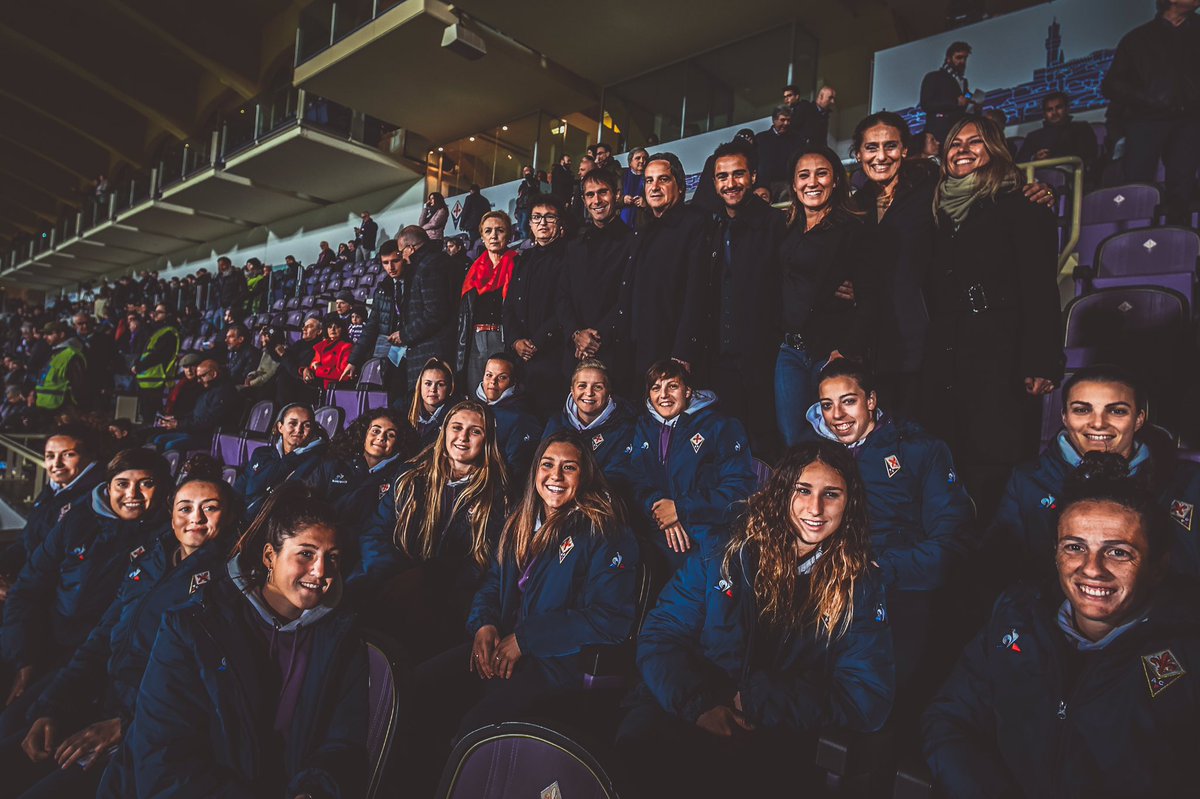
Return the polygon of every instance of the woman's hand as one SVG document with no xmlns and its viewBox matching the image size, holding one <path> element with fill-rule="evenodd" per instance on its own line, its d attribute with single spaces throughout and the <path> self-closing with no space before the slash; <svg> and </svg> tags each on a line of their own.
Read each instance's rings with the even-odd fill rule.
<svg viewBox="0 0 1200 799">
<path fill-rule="evenodd" d="M 338 379 L 339 382 L 348 381 L 352 377 L 353 373 L 353 365 L 348 364 L 343 370 Z"/>
<path fill-rule="evenodd" d="M 663 532 L 668 545 L 672 551 L 679 553 L 684 553 L 690 549 L 690 539 L 682 525 L 677 523 L 664 529 Z"/>
<path fill-rule="evenodd" d="M 511 678 L 515 665 L 522 655 L 521 650 L 514 633 L 502 638 L 494 655 L 496 676 L 506 679 Z"/>
<path fill-rule="evenodd" d="M 664 498 L 657 501 L 652 505 L 651 511 L 654 518 L 660 529 L 664 530 L 669 527 L 674 526 L 679 524 L 676 506 L 673 500 Z"/>
<path fill-rule="evenodd" d="M 53 718 L 47 717 L 40 717 L 34 721 L 21 744 L 21 749 L 31 761 L 35 763 L 47 760 L 56 746 L 56 724 Z"/>
<path fill-rule="evenodd" d="M 1027 393 L 1033 396 L 1040 396 L 1048 394 L 1052 392 L 1054 388 L 1054 382 L 1048 379 L 1039 377 L 1026 377 L 1024 381 Z"/>
<path fill-rule="evenodd" d="M 98 756 L 121 740 L 121 722 L 118 717 L 94 723 L 64 740 L 55 753 L 55 758 L 61 768 L 66 768 L 80 759 L 88 758 L 88 762 L 82 766 L 86 770 L 91 768 L 97 762 Z"/>
<path fill-rule="evenodd" d="M 495 668 L 496 649 L 500 641 L 498 629 L 493 625 L 485 625 L 478 630 L 474 639 L 469 669 L 477 673 L 483 679 L 491 679 L 496 675 Z"/>
<path fill-rule="evenodd" d="M 753 731 L 754 727 L 740 711 L 725 705 L 719 705 L 701 714 L 696 721 L 696 725 L 709 734 L 721 737 L 730 737 L 737 733 Z"/>
<path fill-rule="evenodd" d="M 518 356 L 527 361 L 531 359 L 537 352 L 537 348 L 530 339 L 518 339 L 513 344 L 513 348 Z"/>
<path fill-rule="evenodd" d="M 305 367 L 302 372 L 301 375 L 304 382 L 312 382 L 314 379 L 314 373 L 310 367 Z"/>
<path fill-rule="evenodd" d="M 1054 205 L 1056 198 L 1053 190 L 1049 185 L 1035 181 L 1022 186 L 1022 191 L 1027 200 L 1032 203 L 1047 206 Z"/>
<path fill-rule="evenodd" d="M 6 706 L 10 705 L 20 697 L 27 689 L 33 680 L 34 674 L 34 667 L 31 665 L 27 665 L 20 668 L 17 672 L 13 680 L 9 695 L 6 700 Z"/>
</svg>

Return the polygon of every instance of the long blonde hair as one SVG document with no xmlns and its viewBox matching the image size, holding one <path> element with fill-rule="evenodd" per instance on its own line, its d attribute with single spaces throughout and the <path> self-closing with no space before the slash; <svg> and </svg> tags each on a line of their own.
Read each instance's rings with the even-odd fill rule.
<svg viewBox="0 0 1200 799">
<path fill-rule="evenodd" d="M 587 519 L 593 534 L 608 535 L 624 522 L 623 508 L 613 498 L 606 480 L 591 451 L 575 433 L 564 430 L 545 437 L 536 451 L 522 500 L 506 524 L 498 547 L 497 558 L 502 561 L 507 557 L 513 557 L 519 570 L 523 569 L 556 541 L 562 528 L 580 516 Z M 539 518 L 543 516 L 543 502 L 537 491 L 536 482 L 539 465 L 547 449 L 556 443 L 565 443 L 577 450 L 580 469 L 578 490 L 571 506 L 560 510 L 535 530 Z"/>
<path fill-rule="evenodd" d="M 722 575 L 728 580 L 745 555 L 750 556 L 754 573 L 750 578 L 761 619 L 789 631 L 814 624 L 831 640 L 846 633 L 854 614 L 854 591 L 870 560 L 865 490 L 852 454 L 842 445 L 825 440 L 798 445 L 787 452 L 764 489 L 751 497 L 743 523 L 736 528 L 722 563 Z M 847 486 L 847 501 L 840 526 L 820 544 L 823 553 L 812 568 L 807 595 L 798 602 L 799 567 L 802 561 L 796 549 L 797 533 L 791 517 L 791 500 L 803 470 L 818 460 L 840 473 Z"/>
<path fill-rule="evenodd" d="M 933 211 L 936 220 L 945 183 L 950 176 L 948 169 L 949 159 L 945 157 L 945 153 L 954 137 L 967 125 L 974 124 L 979 132 L 990 162 L 974 171 L 978 178 L 977 195 L 979 199 L 993 198 L 1002 191 L 1015 186 L 1022 186 L 1025 182 L 1024 174 L 1015 164 L 1004 137 L 1003 130 L 989 119 L 976 116 L 966 116 L 959 120 L 950 130 L 945 139 L 940 167 L 939 180 L 933 197 Z"/>
<path fill-rule="evenodd" d="M 493 506 L 507 494 L 506 472 L 497 447 L 494 417 L 485 406 L 475 400 L 465 400 L 455 405 L 446 415 L 435 441 L 413 459 L 413 467 L 398 479 L 396 487 L 396 523 L 394 538 L 395 545 L 408 556 L 420 560 L 428 560 L 435 556 L 440 538 L 449 520 L 463 508 L 467 509 L 472 529 L 471 554 L 477 565 L 485 567 L 489 558 L 487 531 Z M 447 430 L 450 422 L 458 413 L 478 413 L 484 421 L 485 439 L 482 460 L 451 509 L 447 518 L 443 519 L 443 507 L 446 488 L 452 473 L 446 446 Z M 415 500 L 419 488 L 424 488 L 424 505 Z"/>
<path fill-rule="evenodd" d="M 428 359 L 423 366 L 418 376 L 417 383 L 407 415 L 408 422 L 412 425 L 413 429 L 417 429 L 423 408 L 423 402 L 421 392 L 421 383 L 424 373 L 431 370 L 436 370 L 441 372 L 445 375 L 448 386 L 447 400 L 453 397 L 456 388 L 455 383 L 454 371 L 448 363 L 442 359 L 435 356 Z"/>
</svg>

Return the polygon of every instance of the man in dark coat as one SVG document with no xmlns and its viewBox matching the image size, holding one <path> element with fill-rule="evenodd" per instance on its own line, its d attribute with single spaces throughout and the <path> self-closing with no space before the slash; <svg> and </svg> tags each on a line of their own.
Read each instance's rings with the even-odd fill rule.
<svg viewBox="0 0 1200 799">
<path fill-rule="evenodd" d="M 355 252 L 357 261 L 366 261 L 372 257 L 376 248 L 376 242 L 378 234 L 378 225 L 371 217 L 369 212 L 364 211 L 361 215 L 361 225 L 355 228 Z"/>
<path fill-rule="evenodd" d="M 563 154 L 559 162 L 553 169 L 551 175 L 551 193 L 564 208 L 569 204 L 575 188 L 576 175 L 571 168 L 571 155 Z"/>
<path fill-rule="evenodd" d="M 483 216 L 493 208 L 491 202 L 481 194 L 480 187 L 476 184 L 471 184 L 467 197 L 463 199 L 461 212 L 457 221 L 458 229 L 469 236 L 470 244 L 478 241 L 480 237 L 479 227 Z"/>
<path fill-rule="evenodd" d="M 798 149 L 801 143 L 791 129 L 794 112 L 790 106 L 781 106 L 773 112 L 771 128 L 756 135 L 754 140 L 757 159 L 757 185 L 769 190 L 773 201 L 779 200 L 790 187 L 791 179 L 787 172 L 788 161 L 794 151 Z"/>
<path fill-rule="evenodd" d="M 94 407 L 105 411 L 109 407 L 108 401 L 114 390 L 114 375 L 117 370 L 117 349 L 110 330 L 97 330 L 95 322 L 89 314 L 80 311 L 72 320 L 78 338 L 83 342 L 89 376 L 89 383 L 98 393 Z"/>
<path fill-rule="evenodd" d="M 244 384 L 248 375 L 258 367 L 261 357 L 261 352 L 249 342 L 249 333 L 242 324 L 238 323 L 225 328 L 224 337 L 226 353 L 226 367 L 228 374 L 235 386 Z"/>
<path fill-rule="evenodd" d="M 836 103 L 836 89 L 827 85 L 821 87 L 815 100 L 799 99 L 792 105 L 793 112 L 791 131 L 803 146 L 815 145 L 820 146 L 827 145 L 830 118 Z"/>
<path fill-rule="evenodd" d="M 217 301 L 216 308 L 223 310 L 232 310 L 235 319 L 242 317 L 242 306 L 247 294 L 247 290 L 245 278 L 241 270 L 233 269 L 231 260 L 225 256 L 220 256 L 218 260 L 218 274 L 215 281 L 215 288 Z"/>
<path fill-rule="evenodd" d="M 200 363 L 197 369 L 197 378 L 204 388 L 192 412 L 185 416 L 165 418 L 159 425 L 166 431 L 151 437 L 150 443 L 162 451 L 175 450 L 184 451 L 198 449 L 207 450 L 211 447 L 213 435 L 221 425 L 230 423 L 238 418 L 240 411 L 240 404 L 234 384 L 217 361 L 209 359 Z"/>
<path fill-rule="evenodd" d="M 515 208 L 514 229 L 512 239 L 523 239 L 530 235 L 529 222 L 533 201 L 540 193 L 540 185 L 530 166 L 523 166 L 522 178 L 518 186 Z"/>
<path fill-rule="evenodd" d="M 964 42 L 953 42 L 947 49 L 944 63 L 941 68 L 925 75 L 921 83 L 919 106 L 926 114 L 925 131 L 932 134 L 941 145 L 946 135 L 956 122 L 971 110 L 969 83 L 964 74 L 967 60 L 972 51 L 970 45 Z"/>
<path fill-rule="evenodd" d="M 1200 21 L 1195 12 L 1199 4 L 1194 0 L 1159 0 L 1157 18 L 1127 33 L 1119 42 L 1112 64 L 1101 85 L 1101 90 L 1121 111 L 1126 134 L 1125 179 L 1132 182 L 1154 182 L 1160 157 L 1165 170 L 1164 204 L 1168 223 L 1182 225 L 1190 224 L 1190 203 L 1196 192 L 1196 176 L 1200 163 L 1200 60 Z"/>
<path fill-rule="evenodd" d="M 380 248 L 381 262 L 387 275 L 375 288 L 371 313 L 364 327 L 363 333 L 351 354 L 352 377 L 370 357 L 385 358 L 385 382 L 391 402 L 408 396 L 425 362 L 430 358 L 452 359 L 456 351 L 459 273 L 456 266 L 420 226 L 407 226 L 400 232 L 398 241 L 386 241 Z"/>
<path fill-rule="evenodd" d="M 1042 103 L 1043 125 L 1027 134 L 1014 159 L 1019 162 L 1073 156 L 1081 158 L 1087 171 L 1092 170 L 1095 165 L 1098 149 L 1095 133 L 1088 123 L 1074 121 L 1069 113 L 1069 97 L 1065 92 L 1055 91 L 1045 96 Z"/>
<path fill-rule="evenodd" d="M 710 245 L 711 217 L 702 210 L 684 204 L 685 179 L 681 163 L 673 153 L 659 153 L 651 156 L 645 168 L 646 200 L 651 213 L 644 230 L 637 231 L 633 257 L 624 279 L 620 312 L 633 349 L 633 375 L 640 376 L 655 362 L 664 358 L 673 358 L 691 369 L 701 366 L 710 306 L 712 250 Z"/>
</svg>

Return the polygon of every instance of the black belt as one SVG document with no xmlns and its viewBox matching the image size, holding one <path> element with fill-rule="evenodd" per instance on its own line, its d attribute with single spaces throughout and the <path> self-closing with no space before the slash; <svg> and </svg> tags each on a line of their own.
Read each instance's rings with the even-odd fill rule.
<svg viewBox="0 0 1200 799">
<path fill-rule="evenodd" d="M 784 344 L 797 350 L 802 351 L 807 351 L 807 346 L 806 341 L 802 335 L 797 333 L 788 333 L 784 335 Z"/>
</svg>

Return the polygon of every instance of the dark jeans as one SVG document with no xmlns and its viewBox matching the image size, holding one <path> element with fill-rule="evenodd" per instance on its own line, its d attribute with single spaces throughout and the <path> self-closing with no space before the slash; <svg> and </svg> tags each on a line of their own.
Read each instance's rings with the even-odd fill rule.
<svg viewBox="0 0 1200 799">
<path fill-rule="evenodd" d="M 1151 182 L 1155 181 L 1159 160 L 1163 162 L 1165 174 L 1165 187 L 1163 204 L 1169 224 L 1190 225 L 1189 207 L 1196 193 L 1196 174 L 1200 164 L 1200 117 L 1186 120 L 1156 120 L 1130 119 L 1127 124 L 1126 145 L 1124 158 L 1126 179 L 1135 182 Z"/>
<path fill-rule="evenodd" d="M 803 442 L 817 440 L 819 436 L 806 419 L 805 415 L 808 409 L 818 399 L 819 374 L 827 361 L 823 358 L 815 359 L 809 352 L 797 349 L 786 344 L 781 344 L 776 362 L 775 373 L 775 397 L 777 424 L 785 446 L 790 447 Z"/>
</svg>

